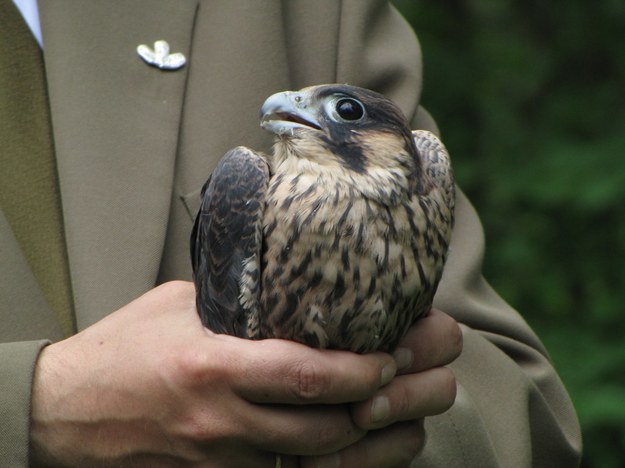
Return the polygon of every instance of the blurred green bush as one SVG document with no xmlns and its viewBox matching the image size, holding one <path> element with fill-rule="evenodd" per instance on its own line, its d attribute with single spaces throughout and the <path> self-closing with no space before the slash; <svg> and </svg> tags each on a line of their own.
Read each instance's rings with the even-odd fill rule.
<svg viewBox="0 0 625 468">
<path fill-rule="evenodd" d="M 458 181 L 480 212 L 487 238 L 486 277 L 507 301 L 518 309 L 543 339 L 576 405 L 584 435 L 584 468 L 625 467 L 625 254 L 625 1 L 615 0 L 548 2 L 537 0 L 395 0 L 395 4 L 413 25 L 423 47 L 424 77 L 423 103 L 435 117 L 452 156 Z"/>
</svg>

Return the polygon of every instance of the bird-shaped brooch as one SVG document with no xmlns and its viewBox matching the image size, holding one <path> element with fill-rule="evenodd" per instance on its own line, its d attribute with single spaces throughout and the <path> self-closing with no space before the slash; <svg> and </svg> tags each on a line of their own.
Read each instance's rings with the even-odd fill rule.
<svg viewBox="0 0 625 468">
<path fill-rule="evenodd" d="M 315 347 L 352 350 L 361 353 L 377 350 L 392 351 L 414 321 L 429 312 L 445 263 L 454 220 L 455 189 L 448 153 L 438 138 L 428 131 L 412 131 L 400 109 L 385 96 L 369 90 L 348 85 L 328 84 L 274 94 L 261 107 L 261 127 L 276 136 L 272 154 L 265 155 L 242 146 L 226 152 L 202 189 L 201 204 L 191 235 L 191 258 L 197 294 L 197 307 L 204 325 L 213 331 L 253 339 L 277 338 L 293 340 Z"/>
</svg>

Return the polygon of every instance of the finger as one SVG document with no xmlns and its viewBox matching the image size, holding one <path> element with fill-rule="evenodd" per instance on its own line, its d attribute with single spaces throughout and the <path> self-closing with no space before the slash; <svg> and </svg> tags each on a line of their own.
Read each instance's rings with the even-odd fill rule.
<svg viewBox="0 0 625 468">
<path fill-rule="evenodd" d="M 375 396 L 363 402 L 354 403 L 351 407 L 352 417 L 356 425 L 365 429 L 375 429 L 387 426 L 395 422 L 416 419 L 441 413 L 452 407 L 456 394 L 456 382 L 452 371 L 444 366 L 421 372 L 396 377 L 392 382 L 377 392 Z"/>
<path fill-rule="evenodd" d="M 251 435 L 251 444 L 260 449 L 288 455 L 317 455 L 335 452 L 352 444 L 365 436 L 366 430 L 357 427 L 352 420 L 348 408 L 344 405 L 310 405 L 294 407 L 290 405 L 251 405 L 250 411 L 241 418 L 246 432 Z"/>
<path fill-rule="evenodd" d="M 369 432 L 366 437 L 341 451 L 330 455 L 318 457 L 301 457 L 300 468 L 317 467 L 338 467 L 377 468 L 410 466 L 411 461 L 421 452 L 425 442 L 425 433 L 422 420 L 414 420 L 395 424 L 385 429 Z"/>
<path fill-rule="evenodd" d="M 369 398 L 378 389 L 390 381 L 396 373 L 395 361 L 390 355 L 383 353 L 374 353 L 363 355 L 342 351 L 314 349 L 291 341 L 274 339 L 258 341 L 243 340 L 219 334 L 220 339 L 235 345 L 238 351 L 223 357 L 229 361 L 229 369 L 226 376 L 232 389 L 241 397 L 251 402 L 264 403 L 306 404 L 324 403 L 328 404 L 352 402 Z"/>
<path fill-rule="evenodd" d="M 460 355 L 462 348 L 463 338 L 461 329 L 454 319 L 440 310 L 432 309 L 429 314 L 416 322 L 409 330 L 396 349 L 393 355 L 397 363 L 398 374 L 410 373 L 447 365 Z"/>
</svg>

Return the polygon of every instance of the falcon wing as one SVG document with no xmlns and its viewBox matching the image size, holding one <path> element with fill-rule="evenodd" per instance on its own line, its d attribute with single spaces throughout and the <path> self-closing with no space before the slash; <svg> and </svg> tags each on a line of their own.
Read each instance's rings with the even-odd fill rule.
<svg viewBox="0 0 625 468">
<path fill-rule="evenodd" d="M 455 204 L 455 187 L 452 167 L 449 155 L 446 149 L 438 137 L 429 131 L 423 130 L 416 130 L 412 132 L 415 144 L 426 174 L 429 180 L 437 187 L 441 190 L 444 200 L 449 212 L 453 213 Z"/>
<path fill-rule="evenodd" d="M 260 281 L 260 264 L 262 241 L 262 222 L 269 176 L 268 165 L 263 157 L 245 147 L 237 147 L 226 153 L 202 189 L 201 206 L 194 223 L 190 244 L 193 273 L 197 296 L 197 308 L 204 325 L 217 333 L 223 333 L 243 337 L 253 337 L 257 322 Z"/>
</svg>

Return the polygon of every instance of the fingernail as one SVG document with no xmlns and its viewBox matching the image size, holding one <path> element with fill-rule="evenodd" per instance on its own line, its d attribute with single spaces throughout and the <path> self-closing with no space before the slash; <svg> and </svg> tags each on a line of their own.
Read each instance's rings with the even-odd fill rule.
<svg viewBox="0 0 625 468">
<path fill-rule="evenodd" d="M 381 377 L 381 386 L 385 385 L 391 381 L 394 377 L 396 373 L 397 369 L 397 364 L 393 361 L 387 364 L 382 368 Z"/>
<path fill-rule="evenodd" d="M 396 364 L 398 370 L 403 370 L 409 368 L 412 364 L 414 360 L 414 353 L 411 349 L 407 348 L 397 348 L 393 354 Z"/>
<path fill-rule="evenodd" d="M 320 457 L 316 457 L 315 466 L 319 468 L 340 468 L 341 465 L 340 460 L 340 455 L 337 453 L 333 453 L 335 454 L 325 455 Z"/>
<path fill-rule="evenodd" d="M 389 399 L 385 396 L 377 396 L 373 401 L 371 409 L 371 422 L 376 423 L 384 420 L 388 418 L 390 414 L 390 404 Z"/>
</svg>

